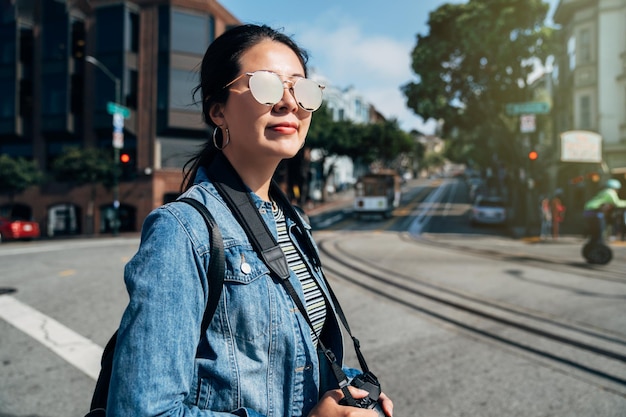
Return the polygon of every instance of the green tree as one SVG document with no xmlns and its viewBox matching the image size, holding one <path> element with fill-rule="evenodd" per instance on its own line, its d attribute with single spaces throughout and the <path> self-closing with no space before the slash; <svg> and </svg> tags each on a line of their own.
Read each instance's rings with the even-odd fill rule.
<svg viewBox="0 0 626 417">
<path fill-rule="evenodd" d="M 397 120 L 393 119 L 377 123 L 370 124 L 363 127 L 363 131 L 359 137 L 361 141 L 359 145 L 360 155 L 366 164 L 377 162 L 384 167 L 390 167 L 397 158 L 403 154 L 409 153 L 415 149 L 414 141 L 410 134 L 400 129 Z"/>
<path fill-rule="evenodd" d="M 518 119 L 505 114 L 506 103 L 527 101 L 533 97 L 527 82 L 536 62 L 544 63 L 554 50 L 554 30 L 543 25 L 550 5 L 540 0 L 470 0 L 464 4 L 446 4 L 431 12 L 428 23 L 430 28 L 428 35 L 418 35 L 416 45 L 412 52 L 412 68 L 418 79 L 402 86 L 409 107 L 426 120 L 444 120 L 442 135 L 450 142 L 447 147 L 447 156 L 456 162 L 465 162 L 470 159 L 482 164 L 489 164 L 495 154 L 498 159 L 514 166 L 519 166 L 521 159 L 514 143 Z"/>
<path fill-rule="evenodd" d="M 8 195 L 12 199 L 15 195 L 25 191 L 28 187 L 40 184 L 43 178 L 43 174 L 38 168 L 35 162 L 22 158 L 13 158 L 3 153 L 0 157 L 0 194 Z"/>
<path fill-rule="evenodd" d="M 376 161 L 383 166 L 388 167 L 392 161 L 403 153 L 412 152 L 415 146 L 411 135 L 401 130 L 396 120 L 392 120 L 368 124 L 359 124 L 348 120 L 334 121 L 328 108 L 324 105 L 314 114 L 307 137 L 306 146 L 311 149 L 316 149 L 321 155 L 320 166 L 326 166 L 325 161 L 332 156 L 347 156 L 357 163 L 368 165 Z M 335 168 L 334 164 L 330 164 L 322 175 L 325 190 L 326 181 L 332 174 Z"/>
<path fill-rule="evenodd" d="M 84 149 L 72 147 L 65 149 L 63 153 L 54 159 L 51 169 L 52 173 L 55 179 L 60 182 L 70 183 L 75 186 L 80 186 L 89 184 L 94 185 L 102 184 L 107 188 L 111 188 L 113 184 L 115 170 L 118 170 L 117 174 L 119 175 L 119 169 L 113 160 L 112 154 L 110 150 L 91 148 L 84 148 Z"/>
<path fill-rule="evenodd" d="M 446 161 L 445 157 L 442 153 L 436 152 L 427 152 L 424 156 L 422 163 L 422 167 L 429 170 L 432 168 L 439 168 L 443 166 Z"/>
<path fill-rule="evenodd" d="M 357 136 L 358 130 L 357 125 L 349 121 L 334 121 L 330 110 L 324 104 L 313 116 L 307 136 L 306 145 L 309 149 L 314 149 L 318 152 L 320 157 L 319 164 L 323 171 L 321 174 L 322 178 L 322 199 L 326 200 L 326 185 L 327 181 L 332 175 L 335 168 L 335 164 L 326 164 L 326 161 L 333 156 L 347 156 L 354 158 L 358 151 L 358 146 L 359 140 Z"/>
</svg>

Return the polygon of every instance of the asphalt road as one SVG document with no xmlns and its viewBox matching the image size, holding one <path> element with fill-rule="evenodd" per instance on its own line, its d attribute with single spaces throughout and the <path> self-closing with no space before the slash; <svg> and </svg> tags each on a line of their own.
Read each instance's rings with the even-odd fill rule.
<svg viewBox="0 0 626 417">
<path fill-rule="evenodd" d="M 562 262 L 550 263 L 533 261 L 532 255 L 510 256 L 524 246 L 507 246 L 499 256 L 496 249 L 508 240 L 491 228 L 484 234 L 474 228 L 464 234 L 462 189 L 451 182 L 440 200 L 426 208 L 417 188 L 406 192 L 402 209 L 391 219 L 373 219 L 357 222 L 347 214 L 315 232 L 330 279 L 371 367 L 381 381 L 384 391 L 395 400 L 395 416 L 626 416 L 626 279 Z M 138 246 L 137 237 L 110 238 L 20 243 L 0 245 L 0 395 L 0 417 L 53 417 L 82 416 L 88 408 L 101 349 L 116 328 L 127 300 L 123 282 L 123 268 Z M 436 222 L 460 232 L 458 236 L 431 229 Z M 625 264 L 621 253 L 611 267 L 619 269 Z M 432 242 L 436 236 L 445 236 L 445 241 Z M 429 231 L 420 238 L 417 232 Z"/>
</svg>

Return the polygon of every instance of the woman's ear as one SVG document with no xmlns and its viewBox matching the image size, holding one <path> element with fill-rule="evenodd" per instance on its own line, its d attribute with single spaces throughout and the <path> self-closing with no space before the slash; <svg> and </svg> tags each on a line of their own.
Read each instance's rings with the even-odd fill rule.
<svg viewBox="0 0 626 417">
<path fill-rule="evenodd" d="M 213 103 L 210 108 L 209 111 L 209 116 L 214 124 L 217 126 L 223 126 L 225 122 L 225 118 L 223 112 L 223 104 L 219 103 Z"/>
</svg>

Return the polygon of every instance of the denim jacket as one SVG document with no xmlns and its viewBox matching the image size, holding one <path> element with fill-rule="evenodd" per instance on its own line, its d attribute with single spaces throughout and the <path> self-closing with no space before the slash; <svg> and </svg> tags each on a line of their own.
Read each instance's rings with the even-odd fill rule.
<svg viewBox="0 0 626 417">
<path fill-rule="evenodd" d="M 223 236 L 225 256 L 225 276 L 223 290 L 216 312 L 205 335 L 200 335 L 201 323 L 209 291 L 206 273 L 209 264 L 210 240 L 202 216 L 191 206 L 181 203 L 170 203 L 154 210 L 145 220 L 138 251 L 125 267 L 125 282 L 130 298 L 120 324 L 107 409 L 107 416 L 124 417 L 159 416 L 306 416 L 325 391 L 338 387 L 325 357 L 318 353 L 311 340 L 309 326 L 283 286 L 272 278 L 267 267 L 257 255 L 243 230 L 201 168 L 193 186 L 184 194 L 205 203 L 215 219 Z M 331 305 L 322 336 L 323 345 L 332 350 L 341 364 L 343 355 L 342 338 L 337 319 Z M 300 241 L 310 236 L 310 230 L 302 231 L 288 218 L 288 229 L 312 274 L 329 300 L 327 287 Z M 276 228 L 270 205 L 251 193 L 262 217 L 276 238 Z M 292 271 L 290 279 L 303 301 L 302 287 Z M 357 371 L 345 368 L 350 377 Z"/>
</svg>

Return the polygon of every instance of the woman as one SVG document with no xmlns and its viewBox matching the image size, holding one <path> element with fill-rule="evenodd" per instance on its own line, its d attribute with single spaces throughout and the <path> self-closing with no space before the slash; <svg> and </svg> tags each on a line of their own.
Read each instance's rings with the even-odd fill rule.
<svg viewBox="0 0 626 417">
<path fill-rule="evenodd" d="M 317 357 L 320 341 L 337 356 L 340 364 L 343 356 L 340 328 L 320 268 L 313 263 L 312 246 L 304 244 L 310 236 L 310 230 L 304 230 L 289 215 L 292 211 L 276 205 L 270 180 L 280 161 L 294 156 L 303 145 L 311 120 L 311 113 L 321 105 L 323 87 L 306 78 L 306 54 L 288 37 L 265 26 L 243 25 L 227 31 L 209 46 L 201 64 L 200 87 L 205 121 L 212 130 L 212 139 L 192 162 L 183 184 L 184 195 L 202 201 L 215 218 L 223 235 L 226 263 L 223 293 L 206 335 L 200 335 L 200 327 L 208 293 L 206 272 L 209 239 L 202 218 L 187 205 L 172 203 L 155 210 L 145 219 L 139 251 L 126 266 L 125 277 L 130 299 L 119 329 L 107 411 L 112 416 L 150 416 L 163 415 L 208 416 L 228 414 L 242 416 L 376 416 L 374 411 L 341 405 L 342 393 L 333 380 L 324 357 Z M 242 180 L 255 207 L 287 256 L 290 268 L 289 278 L 306 308 L 313 326 L 307 322 L 283 287 L 272 278 L 267 267 L 257 255 L 240 225 L 209 177 L 217 160 Z M 386 415 L 391 416 L 392 402 L 382 393 L 379 402 Z M 349 387 L 355 399 L 364 398 L 368 392 Z M 345 369 L 347 374 L 354 375 L 356 370 Z"/>
</svg>

